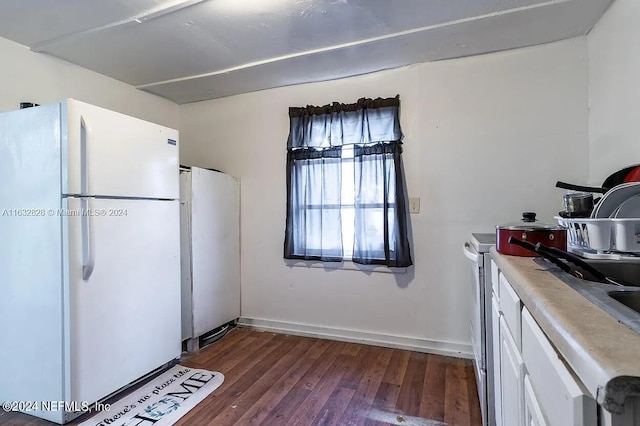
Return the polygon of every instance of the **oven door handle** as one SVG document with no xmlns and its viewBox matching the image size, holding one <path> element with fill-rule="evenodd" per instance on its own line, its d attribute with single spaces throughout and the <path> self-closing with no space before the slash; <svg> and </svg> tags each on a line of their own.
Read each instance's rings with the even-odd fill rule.
<svg viewBox="0 0 640 426">
<path fill-rule="evenodd" d="M 464 253 L 467 258 L 472 261 L 476 263 L 480 263 L 480 254 L 475 251 L 475 250 L 469 242 L 465 242 L 464 245 Z"/>
</svg>

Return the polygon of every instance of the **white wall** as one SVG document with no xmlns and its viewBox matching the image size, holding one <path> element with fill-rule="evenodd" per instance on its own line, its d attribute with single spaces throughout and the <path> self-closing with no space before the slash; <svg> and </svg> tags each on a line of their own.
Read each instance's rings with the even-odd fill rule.
<svg viewBox="0 0 640 426">
<path fill-rule="evenodd" d="M 129 85 L 102 75 L 49 56 L 32 52 L 24 46 L 0 37 L 0 56 L 2 60 L 0 66 L 0 111 L 19 109 L 19 102 L 26 101 L 41 104 L 53 102 L 66 98 L 73 98 L 173 128 L 179 128 L 179 108 L 177 104 L 162 98 L 140 91 Z"/>
<path fill-rule="evenodd" d="M 469 322 L 470 269 L 462 253 L 463 243 L 471 231 L 492 232 L 496 224 L 518 220 L 522 211 L 535 211 L 547 222 L 561 209 L 562 191 L 554 188 L 555 180 L 584 181 L 587 176 L 587 72 L 585 39 L 581 38 L 558 43 L 471 58 L 430 63 L 353 78 L 287 87 L 181 106 L 182 162 L 216 168 L 241 178 L 242 208 L 242 316 L 275 327 L 300 329 L 300 324 L 313 327 L 314 332 L 331 334 L 345 328 L 343 335 L 403 343 L 419 347 L 469 351 Z M 403 275 L 287 267 L 282 259 L 285 213 L 285 164 L 289 106 L 320 105 L 334 101 L 352 102 L 361 97 L 393 96 L 400 93 L 401 118 L 404 134 L 404 158 L 410 197 L 421 197 L 421 214 L 412 215 L 415 266 Z"/>
<path fill-rule="evenodd" d="M 590 164 L 589 179 L 592 184 L 601 184 L 608 175 L 626 166 L 640 163 L 640 51 L 639 47 L 640 33 L 640 3 L 636 0 L 616 0 L 588 36 L 589 68 L 590 136 Z"/>
</svg>

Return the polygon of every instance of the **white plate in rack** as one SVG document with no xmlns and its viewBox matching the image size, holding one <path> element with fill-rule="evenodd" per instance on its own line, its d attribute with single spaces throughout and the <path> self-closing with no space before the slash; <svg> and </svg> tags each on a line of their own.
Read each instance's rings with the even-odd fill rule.
<svg viewBox="0 0 640 426">
<path fill-rule="evenodd" d="M 640 218 L 640 195 L 635 195 L 622 202 L 616 210 L 613 215 L 614 218 L 633 218 L 637 219 Z"/>
<path fill-rule="evenodd" d="M 620 205 L 628 199 L 636 195 L 640 195 L 640 182 L 631 182 L 616 186 L 605 193 L 592 212 L 591 218 L 601 219 L 610 217 Z"/>
</svg>

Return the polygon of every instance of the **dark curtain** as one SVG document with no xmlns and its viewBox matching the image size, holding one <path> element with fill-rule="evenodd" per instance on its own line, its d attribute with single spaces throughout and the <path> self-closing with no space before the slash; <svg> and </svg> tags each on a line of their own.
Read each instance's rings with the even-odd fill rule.
<svg viewBox="0 0 640 426">
<path fill-rule="evenodd" d="M 310 150 L 300 149 L 288 152 L 287 159 L 287 231 L 285 235 L 285 258 L 330 261 L 341 261 L 343 257 L 341 218 L 341 146 L 322 150 Z"/>
<path fill-rule="evenodd" d="M 401 156 L 402 147 L 399 141 L 387 143 L 381 143 L 370 146 L 354 146 L 355 192 L 355 227 L 354 249 L 352 258 L 353 262 L 365 264 L 379 264 L 395 267 L 406 267 L 412 265 L 408 235 L 408 200 L 405 193 L 405 186 Z"/>
<path fill-rule="evenodd" d="M 399 97 L 383 99 L 361 99 L 355 104 L 334 104 L 317 107 L 313 106 L 289 108 L 290 130 L 287 147 L 287 217 L 285 235 L 284 257 L 290 259 L 338 261 L 343 259 L 342 234 L 343 227 L 341 212 L 342 165 L 344 161 L 353 161 L 354 176 L 343 177 L 353 181 L 355 196 L 353 208 L 355 212 L 353 262 L 402 267 L 412 265 L 408 232 L 408 208 L 401 156 L 402 150 L 402 135 L 399 119 Z M 342 147 L 346 145 L 353 146 L 353 159 L 342 159 Z"/>
</svg>

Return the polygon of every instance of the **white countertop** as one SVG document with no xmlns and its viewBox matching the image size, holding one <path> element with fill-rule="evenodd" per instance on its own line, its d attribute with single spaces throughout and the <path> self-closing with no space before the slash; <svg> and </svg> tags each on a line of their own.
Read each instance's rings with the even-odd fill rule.
<svg viewBox="0 0 640 426">
<path fill-rule="evenodd" d="M 620 413 L 624 411 L 624 401 L 627 396 L 640 396 L 640 335 L 630 329 L 581 295 L 531 258 L 500 255 L 493 247 L 490 254 L 524 304 L 552 343 L 598 403 L 612 413 Z"/>
</svg>

